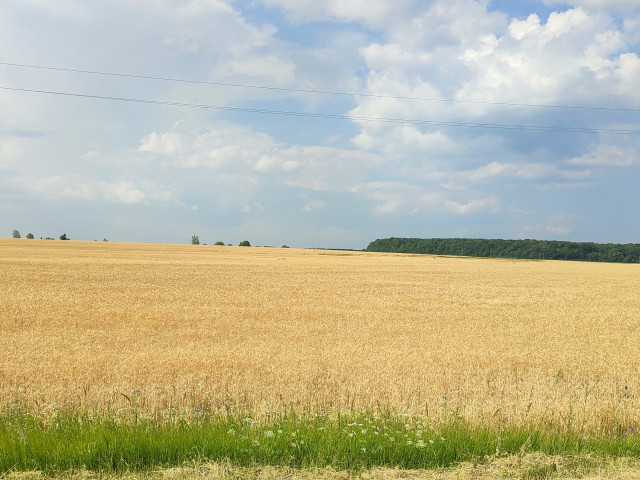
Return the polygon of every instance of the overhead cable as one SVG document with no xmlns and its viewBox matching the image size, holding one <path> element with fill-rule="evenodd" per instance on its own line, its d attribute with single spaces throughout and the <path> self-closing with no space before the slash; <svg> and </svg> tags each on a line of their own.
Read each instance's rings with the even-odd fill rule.
<svg viewBox="0 0 640 480">
<path fill-rule="evenodd" d="M 522 103 L 456 99 L 433 98 L 364 93 L 346 92 L 326 90 L 300 89 L 250 84 L 230 83 L 156 76 L 89 70 L 5 62 L 0 62 L 0 66 L 7 66 L 85 74 L 150 80 L 207 85 L 239 88 L 258 89 L 298 93 L 317 94 L 372 98 L 378 98 L 433 102 L 488 105 L 500 106 L 569 109 L 629 112 L 640 112 L 638 108 L 596 106 L 576 105 L 546 104 Z"/>
<path fill-rule="evenodd" d="M 622 135 L 635 135 L 640 134 L 640 130 L 624 129 L 612 129 L 596 128 L 506 124 L 464 122 L 378 117 L 371 117 L 352 115 L 331 114 L 275 110 L 240 107 L 188 103 L 146 99 L 120 97 L 85 94 L 74 92 L 65 92 L 0 86 L 3 90 L 82 98 L 114 101 L 177 107 L 205 109 L 251 113 L 315 118 L 373 122 L 458 127 L 517 130 L 558 132 L 607 134 Z"/>
</svg>

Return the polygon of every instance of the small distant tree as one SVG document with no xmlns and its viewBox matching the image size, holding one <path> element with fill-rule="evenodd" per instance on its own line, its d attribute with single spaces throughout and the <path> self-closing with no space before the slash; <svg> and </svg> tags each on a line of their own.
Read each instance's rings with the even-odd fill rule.
<svg viewBox="0 0 640 480">
<path fill-rule="evenodd" d="M 66 234 L 67 233 L 63 233 L 60 237 L 59 236 L 60 240 L 70 240 L 69 236 L 68 238 Z"/>
<path fill-rule="evenodd" d="M 26 237 L 28 239 L 34 239 L 34 235 L 32 233 L 28 233 Z"/>
<path fill-rule="evenodd" d="M 244 240 L 239 243 L 239 246 L 244 246 L 249 247 L 251 246 L 249 241 L 248 240 Z"/>
<path fill-rule="evenodd" d="M 224 242 L 220 241 L 216 241 L 214 245 L 219 246 L 223 246 L 225 245 Z"/>
<path fill-rule="evenodd" d="M 191 240 L 191 244 L 195 245 L 199 245 L 200 244 L 199 237 L 197 235 L 193 235 Z"/>
<path fill-rule="evenodd" d="M 19 231 L 14 229 L 12 233 L 13 238 L 17 238 L 17 239 L 21 238 L 20 232 Z"/>
<path fill-rule="evenodd" d="M 286 244 L 284 246 L 283 244 L 281 248 L 289 248 Z"/>
</svg>

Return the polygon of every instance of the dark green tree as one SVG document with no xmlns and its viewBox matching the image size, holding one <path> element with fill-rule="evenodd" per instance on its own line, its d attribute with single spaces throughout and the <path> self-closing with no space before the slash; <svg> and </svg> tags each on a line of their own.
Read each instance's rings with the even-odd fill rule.
<svg viewBox="0 0 640 480">
<path fill-rule="evenodd" d="M 19 231 L 14 229 L 12 233 L 13 238 L 17 238 L 17 239 L 21 238 L 20 232 Z"/>
<path fill-rule="evenodd" d="M 60 237 L 59 236 L 60 240 L 70 240 L 69 236 L 68 238 L 66 234 L 67 233 L 63 233 Z"/>
<path fill-rule="evenodd" d="M 251 246 L 249 241 L 248 240 L 244 240 L 239 243 L 239 246 L 244 246 L 249 247 Z"/>
<path fill-rule="evenodd" d="M 378 252 L 409 253 L 444 255 L 463 255 L 468 256 L 531 259 L 618 262 L 633 263 L 640 262 L 640 244 L 600 244 L 589 242 L 545 241 L 528 239 L 518 240 L 453 238 L 443 239 L 388 238 L 378 239 L 370 243 L 366 250 Z"/>
<path fill-rule="evenodd" d="M 194 245 L 198 245 L 200 244 L 199 237 L 197 235 L 193 235 L 191 241 L 192 244 Z"/>
<path fill-rule="evenodd" d="M 34 239 L 34 235 L 32 233 L 28 233 L 26 237 L 28 239 Z"/>
</svg>

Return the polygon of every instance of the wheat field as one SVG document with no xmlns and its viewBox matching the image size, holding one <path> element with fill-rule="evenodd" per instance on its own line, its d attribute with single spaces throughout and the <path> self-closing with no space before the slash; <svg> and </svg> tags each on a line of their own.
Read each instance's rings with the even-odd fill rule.
<svg viewBox="0 0 640 480">
<path fill-rule="evenodd" d="M 458 416 L 474 423 L 548 426 L 557 430 L 622 432 L 640 425 L 640 266 L 551 261 L 521 261 L 269 248 L 0 239 L 0 403 L 45 411 L 53 406 L 109 411 L 132 405 L 149 415 L 172 409 L 184 412 L 248 409 L 261 416 L 289 408 L 312 412 L 366 410 L 425 416 L 436 421 Z"/>
</svg>

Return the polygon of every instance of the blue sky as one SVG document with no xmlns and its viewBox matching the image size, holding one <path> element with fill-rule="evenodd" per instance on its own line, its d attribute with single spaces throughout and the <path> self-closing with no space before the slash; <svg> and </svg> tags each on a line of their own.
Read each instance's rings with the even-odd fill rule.
<svg viewBox="0 0 640 480">
<path fill-rule="evenodd" d="M 194 233 L 205 243 L 250 241 L 255 245 L 310 247 L 363 248 L 373 239 L 394 236 L 426 237 L 527 238 L 606 242 L 640 242 L 639 184 L 640 169 L 640 0 L 511 0 L 401 0 L 394 2 L 362 0 L 238 0 L 109 0 L 104 2 L 7 0 L 0 11 L 0 63 L 192 80 L 211 83 L 173 82 L 0 64 L 0 161 L 0 235 L 9 236 L 13 229 L 43 237 L 66 233 L 73 239 L 188 243 Z M 6 87 L 78 94 L 298 113 L 282 115 L 94 99 L 10 90 Z M 480 124 L 508 125 L 515 128 L 483 128 Z M 541 126 L 545 130 L 527 130 L 521 126 Z"/>
</svg>

